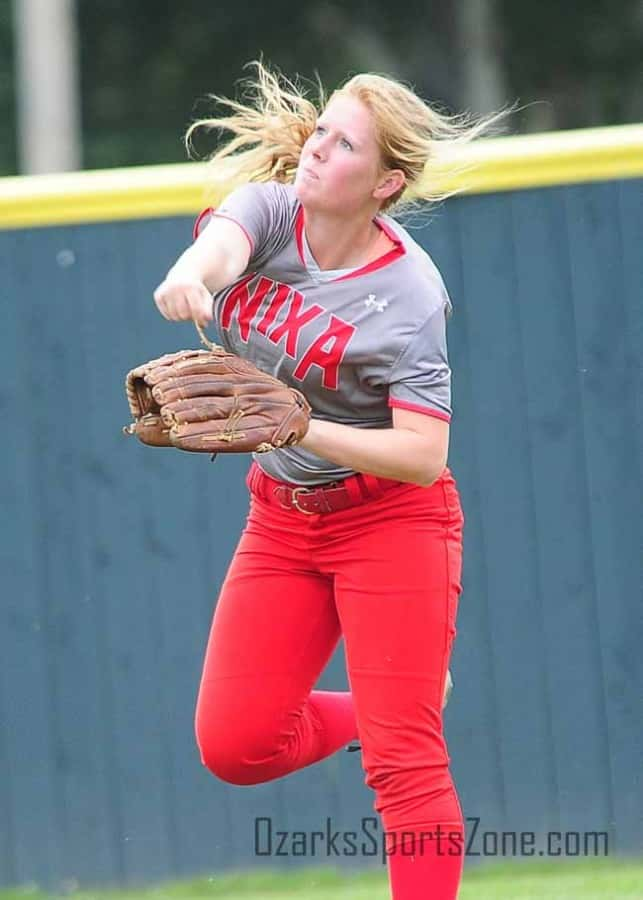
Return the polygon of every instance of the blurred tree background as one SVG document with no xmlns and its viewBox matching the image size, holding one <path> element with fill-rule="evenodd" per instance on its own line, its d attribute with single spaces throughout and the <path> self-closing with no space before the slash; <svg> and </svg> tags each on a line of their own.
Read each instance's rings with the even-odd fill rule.
<svg viewBox="0 0 643 900">
<path fill-rule="evenodd" d="M 245 62 L 260 56 L 287 74 L 312 78 L 317 71 L 328 88 L 357 71 L 369 70 L 391 74 L 412 83 L 424 98 L 449 111 L 483 113 L 515 101 L 527 107 L 512 118 L 512 131 L 521 132 L 643 121 L 643 0 L 485 0 L 407 1 L 395 7 L 382 0 L 322 0 L 314 4 L 279 0 L 238 3 L 231 0 L 187 0 L 171 5 L 148 0 L 68 0 L 74 5 L 78 46 L 83 168 L 96 168 L 181 161 L 186 158 L 181 136 L 190 121 L 210 108 L 204 99 L 209 92 L 233 96 Z M 19 172 L 17 128 L 15 12 L 22 0 L 0 0 L 0 175 Z"/>
</svg>

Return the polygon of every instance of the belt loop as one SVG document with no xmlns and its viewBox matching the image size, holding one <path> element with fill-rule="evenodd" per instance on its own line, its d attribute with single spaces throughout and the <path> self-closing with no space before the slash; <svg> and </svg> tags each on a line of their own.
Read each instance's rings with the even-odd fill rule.
<svg viewBox="0 0 643 900">
<path fill-rule="evenodd" d="M 257 462 L 253 460 L 250 467 L 247 478 L 247 484 L 251 494 L 259 494 L 258 487 L 258 483 L 260 472 Z"/>
<path fill-rule="evenodd" d="M 360 490 L 359 473 L 343 480 L 342 484 L 345 488 L 352 504 L 358 504 L 363 499 L 362 494 L 364 493 Z"/>
<path fill-rule="evenodd" d="M 360 486 L 365 497 L 376 499 L 382 496 L 384 492 L 379 480 L 376 476 L 366 473 L 358 473 L 357 477 L 359 481 Z"/>
</svg>

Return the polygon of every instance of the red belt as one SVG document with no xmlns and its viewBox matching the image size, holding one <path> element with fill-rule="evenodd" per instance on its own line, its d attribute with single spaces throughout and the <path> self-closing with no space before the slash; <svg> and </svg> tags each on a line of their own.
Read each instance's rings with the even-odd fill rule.
<svg viewBox="0 0 643 900">
<path fill-rule="evenodd" d="M 286 510 L 293 510 L 310 515 L 342 510 L 382 497 L 386 490 L 404 483 L 371 475 L 359 473 L 342 480 L 309 488 L 276 480 L 264 473 L 257 463 L 253 461 L 247 477 L 247 484 L 251 492 L 267 503 Z"/>
</svg>

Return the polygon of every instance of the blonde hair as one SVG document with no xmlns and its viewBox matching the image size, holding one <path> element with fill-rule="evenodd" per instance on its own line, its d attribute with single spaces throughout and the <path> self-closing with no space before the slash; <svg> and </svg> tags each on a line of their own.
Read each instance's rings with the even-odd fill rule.
<svg viewBox="0 0 643 900">
<path fill-rule="evenodd" d="M 232 111 L 229 115 L 200 119 L 190 125 L 185 136 L 186 149 L 191 153 L 193 135 L 201 129 L 231 132 L 233 136 L 210 156 L 213 180 L 235 185 L 249 181 L 293 182 L 303 145 L 315 129 L 317 119 L 326 104 L 335 96 L 347 96 L 360 100 L 374 117 L 383 169 L 402 169 L 406 179 L 406 185 L 382 204 L 381 211 L 415 200 L 437 203 L 458 192 L 457 188 L 442 188 L 437 173 L 466 171 L 470 167 L 457 161 L 460 149 L 482 136 L 498 132 L 498 126 L 514 107 L 476 118 L 468 113 L 449 115 L 434 108 L 420 98 L 410 87 L 391 77 L 368 73 L 351 77 L 328 97 L 321 83 L 317 80 L 317 101 L 312 103 L 301 84 L 269 70 L 259 59 L 247 64 L 257 68 L 257 77 L 244 82 L 245 93 L 240 100 L 232 100 L 216 95 L 209 95 Z"/>
</svg>

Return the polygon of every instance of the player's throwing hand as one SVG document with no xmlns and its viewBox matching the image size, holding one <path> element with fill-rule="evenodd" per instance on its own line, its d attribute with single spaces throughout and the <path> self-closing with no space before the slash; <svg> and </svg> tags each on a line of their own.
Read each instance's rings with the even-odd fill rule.
<svg viewBox="0 0 643 900">
<path fill-rule="evenodd" d="M 154 292 L 154 300 L 160 312 L 168 321 L 196 321 L 200 326 L 205 326 L 211 322 L 213 317 L 213 298 L 207 287 L 200 281 L 196 279 L 165 279 Z"/>
</svg>

